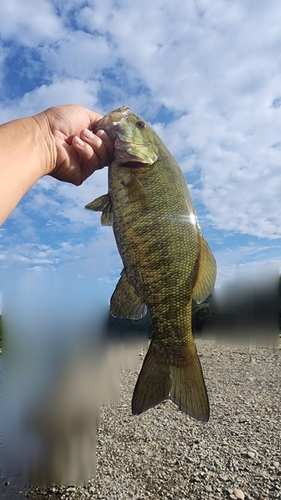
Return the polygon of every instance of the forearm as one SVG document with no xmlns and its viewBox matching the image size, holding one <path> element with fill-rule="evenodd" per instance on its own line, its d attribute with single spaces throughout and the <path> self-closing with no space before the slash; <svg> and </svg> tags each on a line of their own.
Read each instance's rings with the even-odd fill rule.
<svg viewBox="0 0 281 500">
<path fill-rule="evenodd" d="M 50 174 L 61 181 L 68 182 L 78 186 L 96 170 L 112 162 L 114 144 L 104 131 L 98 131 L 96 135 L 90 132 L 102 116 L 82 106 L 74 104 L 52 107 L 32 117 L 19 119 L 0 126 L 0 225 L 4 222 L 28 190 L 44 175 Z"/>
<path fill-rule="evenodd" d="M 50 138 L 50 134 L 48 128 L 48 123 L 40 114 L 35 117 L 30 117 L 17 120 L 4 124 L 0 126 L 0 226 L 14 209 L 25 194 L 42 176 L 50 172 L 55 163 L 54 152 Z"/>
</svg>

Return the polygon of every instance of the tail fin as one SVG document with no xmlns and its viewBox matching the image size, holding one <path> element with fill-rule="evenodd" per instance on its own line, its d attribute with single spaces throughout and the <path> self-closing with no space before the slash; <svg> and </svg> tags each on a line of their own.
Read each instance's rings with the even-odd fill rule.
<svg viewBox="0 0 281 500">
<path fill-rule="evenodd" d="M 177 358 L 173 364 L 168 361 L 169 357 L 165 357 L 158 349 L 152 341 L 145 359 L 135 387 L 132 402 L 132 414 L 139 414 L 169 398 L 177 404 L 181 410 L 197 420 L 208 421 L 209 417 L 209 405 L 207 393 L 200 362 L 196 351 L 195 344 L 191 349 L 187 350 L 183 359 L 182 355 L 180 361 L 177 365 Z"/>
<path fill-rule="evenodd" d="M 196 419 L 202 421 L 209 421 L 209 404 L 208 397 L 203 375 L 200 361 L 195 348 L 194 353 L 188 353 L 185 364 L 171 366 L 171 398 L 179 407 L 179 409 Z"/>
</svg>

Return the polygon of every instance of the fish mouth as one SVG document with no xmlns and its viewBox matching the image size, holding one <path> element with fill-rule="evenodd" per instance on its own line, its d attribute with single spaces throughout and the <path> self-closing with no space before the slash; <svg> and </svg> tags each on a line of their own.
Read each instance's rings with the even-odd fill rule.
<svg viewBox="0 0 281 500">
<path fill-rule="evenodd" d="M 142 169 L 151 165 L 147 164 L 146 164 L 139 161 L 126 161 L 128 162 L 121 163 L 117 166 L 120 168 L 137 169 Z"/>
</svg>

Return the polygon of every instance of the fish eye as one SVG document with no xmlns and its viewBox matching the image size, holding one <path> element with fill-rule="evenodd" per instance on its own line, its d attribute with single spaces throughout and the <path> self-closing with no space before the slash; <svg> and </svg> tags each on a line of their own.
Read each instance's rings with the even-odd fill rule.
<svg viewBox="0 0 281 500">
<path fill-rule="evenodd" d="M 145 123 L 142 121 L 137 121 L 136 124 L 137 127 L 141 129 L 145 127 Z"/>
</svg>

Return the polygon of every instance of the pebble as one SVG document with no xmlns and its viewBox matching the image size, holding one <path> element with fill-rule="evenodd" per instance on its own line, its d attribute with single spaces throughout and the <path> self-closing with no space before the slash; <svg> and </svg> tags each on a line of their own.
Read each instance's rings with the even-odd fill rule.
<svg viewBox="0 0 281 500">
<path fill-rule="evenodd" d="M 243 500 L 244 500 L 245 497 L 243 491 L 240 489 L 234 488 L 233 493 L 236 498 L 236 499 Z"/>
</svg>

